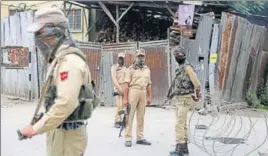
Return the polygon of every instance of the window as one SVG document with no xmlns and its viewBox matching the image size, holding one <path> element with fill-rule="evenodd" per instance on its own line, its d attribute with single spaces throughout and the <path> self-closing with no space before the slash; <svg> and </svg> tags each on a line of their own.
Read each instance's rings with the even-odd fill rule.
<svg viewBox="0 0 268 156">
<path fill-rule="evenodd" d="M 78 30 L 79 32 L 81 29 L 81 9 L 74 9 L 70 10 L 68 15 L 69 25 L 70 29 L 76 31 Z"/>
<path fill-rule="evenodd" d="M 12 16 L 16 14 L 17 13 L 23 12 L 27 10 L 9 10 L 9 16 Z M 34 15 L 35 13 L 35 12 L 38 10 L 33 10 Z"/>
<path fill-rule="evenodd" d="M 17 13 L 25 11 L 23 10 L 9 10 L 9 16 L 12 16 L 16 14 Z"/>
</svg>

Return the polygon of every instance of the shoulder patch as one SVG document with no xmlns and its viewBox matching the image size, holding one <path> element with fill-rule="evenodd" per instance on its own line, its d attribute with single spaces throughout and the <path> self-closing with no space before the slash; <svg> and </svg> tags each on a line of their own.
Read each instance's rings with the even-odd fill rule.
<svg viewBox="0 0 268 156">
<path fill-rule="evenodd" d="M 60 73 L 61 82 L 62 81 L 66 81 L 64 80 L 68 79 L 68 71 L 64 71 Z"/>
</svg>

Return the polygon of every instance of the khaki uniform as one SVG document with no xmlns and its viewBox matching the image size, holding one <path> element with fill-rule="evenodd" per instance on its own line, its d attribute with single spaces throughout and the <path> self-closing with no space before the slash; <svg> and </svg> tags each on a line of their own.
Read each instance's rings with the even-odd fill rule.
<svg viewBox="0 0 268 156">
<path fill-rule="evenodd" d="M 123 91 L 124 87 L 124 81 L 125 75 L 127 68 L 124 66 L 121 67 L 117 64 L 116 64 L 111 67 L 111 72 L 114 88 L 114 92 L 121 93 L 118 91 Z M 116 106 L 117 106 L 115 118 L 115 123 L 118 122 L 120 122 L 120 116 L 118 114 L 119 111 L 123 109 L 123 95 L 119 94 L 121 95 L 115 96 L 116 100 Z"/>
<path fill-rule="evenodd" d="M 176 105 L 176 129 L 175 127 L 176 133 L 176 143 L 179 144 L 183 144 L 188 137 L 187 136 L 187 114 L 190 108 L 194 105 L 195 101 L 193 99 L 191 94 L 185 94 L 187 95 L 176 96 L 172 99 L 175 101 Z M 200 83 L 198 79 L 196 74 L 191 66 L 186 66 L 185 69 L 186 74 L 188 75 L 195 89 L 199 87 L 200 87 Z"/>
<path fill-rule="evenodd" d="M 33 125 L 34 130 L 39 134 L 47 132 L 47 156 L 82 156 L 85 152 L 87 145 L 87 137 L 86 124 L 82 125 L 78 128 L 74 130 L 65 130 L 57 127 L 62 124 L 65 119 L 77 108 L 79 104 L 78 97 L 81 85 L 86 83 L 91 82 L 91 75 L 87 64 L 82 58 L 75 54 L 64 55 L 64 53 L 72 51 L 77 49 L 73 47 L 69 47 L 62 45 L 56 53 L 56 58 L 54 61 L 59 58 L 53 73 L 53 79 L 52 83 L 57 86 L 57 98 L 55 99 L 55 103 L 43 117 L 43 118 Z M 48 71 L 50 71 L 52 67 L 50 65 Z"/>
<path fill-rule="evenodd" d="M 137 140 L 143 140 L 144 138 L 143 132 L 144 130 L 144 120 L 145 108 L 147 104 L 147 86 L 151 84 L 152 84 L 151 79 L 150 73 L 150 69 L 146 66 L 142 67 L 144 68 L 140 68 L 134 69 L 133 65 L 128 68 L 128 69 L 126 73 L 125 82 L 129 84 L 129 92 L 128 97 L 129 97 L 128 101 L 131 106 L 128 123 L 126 128 L 125 131 L 125 140 L 127 141 L 131 141 L 132 139 L 132 126 L 135 113 L 137 110 Z"/>
</svg>

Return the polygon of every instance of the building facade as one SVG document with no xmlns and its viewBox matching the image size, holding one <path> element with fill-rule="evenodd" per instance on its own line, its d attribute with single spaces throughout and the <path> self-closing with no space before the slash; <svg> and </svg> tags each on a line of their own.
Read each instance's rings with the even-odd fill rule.
<svg viewBox="0 0 268 156">
<path fill-rule="evenodd" d="M 70 9 L 70 3 L 64 3 L 64 1 L 3 1 L 1 4 L 1 19 L 5 18 L 6 17 L 14 15 L 17 12 L 19 12 L 32 9 L 33 10 L 37 10 L 38 8 L 52 6 L 56 6 L 60 8 L 65 11 L 66 16 L 68 16 L 69 22 L 70 30 L 74 39 L 78 40 L 79 41 L 88 41 L 87 30 L 87 22 L 89 14 L 87 9 L 83 10 L 83 8 L 78 6 L 73 5 L 72 4 Z"/>
</svg>

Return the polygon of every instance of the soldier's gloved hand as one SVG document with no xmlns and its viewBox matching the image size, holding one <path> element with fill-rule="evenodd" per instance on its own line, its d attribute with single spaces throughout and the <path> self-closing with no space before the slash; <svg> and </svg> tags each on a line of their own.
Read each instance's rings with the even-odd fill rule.
<svg viewBox="0 0 268 156">
<path fill-rule="evenodd" d="M 30 138 L 35 135 L 36 135 L 36 133 L 32 126 L 28 126 L 24 127 L 21 131 L 21 133 L 22 135 L 27 137 Z"/>
</svg>

